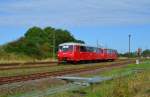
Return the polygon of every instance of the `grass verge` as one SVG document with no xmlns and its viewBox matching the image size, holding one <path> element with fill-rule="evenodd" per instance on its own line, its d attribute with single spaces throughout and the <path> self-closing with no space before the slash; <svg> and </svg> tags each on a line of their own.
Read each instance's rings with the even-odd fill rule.
<svg viewBox="0 0 150 97">
<path fill-rule="evenodd" d="M 110 71 L 104 72 L 100 74 L 96 74 L 97 77 L 98 76 L 108 76 L 119 75 L 124 72 L 126 72 L 132 70 L 140 70 L 140 73 L 135 73 L 125 77 L 120 77 L 120 78 L 109 81 L 106 81 L 100 84 L 94 85 L 84 89 L 80 89 L 79 91 L 75 92 L 71 91 L 63 93 L 58 94 L 53 96 L 46 96 L 49 97 L 150 97 L 150 63 L 149 63 L 150 61 L 145 61 L 147 62 L 138 65 L 134 64 L 131 64 L 124 68 L 114 69 Z M 90 76 L 95 76 L 95 75 L 87 75 Z"/>
</svg>

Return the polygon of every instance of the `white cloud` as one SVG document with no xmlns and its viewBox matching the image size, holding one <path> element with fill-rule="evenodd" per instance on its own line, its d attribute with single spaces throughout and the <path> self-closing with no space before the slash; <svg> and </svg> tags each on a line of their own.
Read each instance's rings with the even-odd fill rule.
<svg viewBox="0 0 150 97">
<path fill-rule="evenodd" d="M 48 25 L 57 26 L 65 26 L 69 27 L 82 26 L 88 26 L 97 25 L 95 26 L 102 25 L 124 25 L 145 24 L 150 24 L 150 1 L 148 0 L 96 0 L 14 0 L 11 3 L 12 0 L 8 0 L 1 3 L 0 4 L 0 26 L 30 26 L 39 25 L 44 26 Z"/>
</svg>

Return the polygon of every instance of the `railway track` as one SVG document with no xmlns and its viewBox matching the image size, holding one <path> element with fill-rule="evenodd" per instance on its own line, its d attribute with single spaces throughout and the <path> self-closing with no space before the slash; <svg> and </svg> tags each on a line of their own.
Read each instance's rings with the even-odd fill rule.
<svg viewBox="0 0 150 97">
<path fill-rule="evenodd" d="M 135 61 L 128 61 L 124 62 L 118 62 L 107 65 L 103 66 L 105 65 L 92 66 L 92 65 L 85 67 L 81 68 L 77 68 L 67 69 L 56 71 L 51 72 L 39 73 L 27 75 L 16 76 L 6 77 L 0 77 L 0 85 L 13 83 L 18 82 L 32 80 L 44 78 L 51 77 L 60 76 L 70 74 L 78 73 L 82 72 L 95 70 L 97 69 L 108 68 L 121 66 L 126 65 L 130 63 L 132 63 Z"/>
<path fill-rule="evenodd" d="M 0 64 L 0 70 L 7 70 L 18 69 L 22 69 L 35 68 L 45 67 L 49 67 L 58 66 L 57 61 L 53 62 L 33 62 L 19 63 L 9 63 L 5 64 L 7 63 Z M 124 60 L 116 60 L 116 62 L 122 61 L 126 61 L 126 59 L 122 59 Z"/>
</svg>

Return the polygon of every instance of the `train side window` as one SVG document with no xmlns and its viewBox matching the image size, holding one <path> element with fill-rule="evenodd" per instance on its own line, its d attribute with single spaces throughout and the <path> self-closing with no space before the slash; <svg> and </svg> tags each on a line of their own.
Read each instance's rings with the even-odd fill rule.
<svg viewBox="0 0 150 97">
<path fill-rule="evenodd" d="M 112 53 L 114 53 L 114 50 L 112 50 Z"/>
<path fill-rule="evenodd" d="M 103 50 L 101 49 L 99 49 L 100 53 L 103 53 Z"/>
<path fill-rule="evenodd" d="M 90 47 L 86 47 L 87 52 L 91 52 L 91 48 Z"/>
<path fill-rule="evenodd" d="M 106 54 L 107 54 L 107 50 L 106 49 L 102 52 Z"/>
<path fill-rule="evenodd" d="M 118 54 L 117 50 L 115 50 L 115 54 Z"/>
<path fill-rule="evenodd" d="M 109 50 L 109 54 L 111 54 L 111 50 Z"/>
<path fill-rule="evenodd" d="M 65 46 L 61 46 L 63 47 L 61 48 L 63 52 L 69 51 L 73 51 L 73 45 L 63 45 Z"/>
<path fill-rule="evenodd" d="M 86 47 L 87 51 L 90 52 L 91 52 L 91 48 L 90 47 Z"/>
<path fill-rule="evenodd" d="M 112 51 L 114 52 L 112 53 L 117 54 L 117 51 L 115 50 Z"/>
<path fill-rule="evenodd" d="M 107 50 L 107 53 L 110 54 L 112 53 L 111 50 Z"/>
<path fill-rule="evenodd" d="M 112 54 L 112 50 L 110 50 L 110 54 Z"/>
<path fill-rule="evenodd" d="M 87 50 L 85 46 L 80 46 L 80 52 L 87 52 Z"/>
<path fill-rule="evenodd" d="M 112 51 L 113 55 L 115 52 L 113 49 Z"/>
<path fill-rule="evenodd" d="M 109 50 L 107 50 L 107 54 L 109 54 Z"/>
<path fill-rule="evenodd" d="M 101 49 L 97 48 L 96 51 L 96 53 L 103 53 Z"/>
<path fill-rule="evenodd" d="M 96 51 L 97 53 L 97 48 L 93 48 L 95 53 Z"/>
<path fill-rule="evenodd" d="M 96 53 L 100 53 L 100 51 L 97 47 L 96 49 Z"/>
</svg>

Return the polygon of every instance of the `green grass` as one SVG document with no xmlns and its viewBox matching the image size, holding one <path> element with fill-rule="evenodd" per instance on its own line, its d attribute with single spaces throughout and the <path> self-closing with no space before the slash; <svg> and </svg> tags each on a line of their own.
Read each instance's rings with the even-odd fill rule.
<svg viewBox="0 0 150 97">
<path fill-rule="evenodd" d="M 94 85 L 85 89 L 78 90 L 81 92 L 87 93 L 83 95 L 80 93 L 74 93 L 70 91 L 70 92 L 61 93 L 53 96 L 46 96 L 49 97 L 150 97 L 150 63 L 149 63 L 150 61 L 148 61 L 142 64 L 137 65 L 135 64 L 131 64 L 124 68 L 114 69 L 113 70 L 104 72 L 100 74 L 95 75 L 98 76 L 106 76 L 119 75 L 124 72 L 127 72 L 131 70 L 138 69 L 143 69 L 145 70 L 141 73 L 138 73 L 132 74 L 128 76 L 124 77 L 120 77 L 120 78 L 109 81 L 106 81 L 98 85 Z M 87 76 L 91 76 L 93 75 L 89 75 Z M 93 76 L 95 76 L 94 74 Z"/>
<path fill-rule="evenodd" d="M 115 68 L 111 70 L 107 70 L 103 72 L 95 74 L 95 75 L 91 74 L 87 75 L 84 75 L 88 77 L 96 76 L 94 75 L 99 76 L 112 76 L 118 74 L 119 74 L 130 71 L 140 69 L 149 70 L 150 68 L 150 61 L 148 60 L 149 61 L 144 61 L 143 63 L 136 65 L 138 64 L 130 64 L 127 66 L 123 68 L 116 68 L 118 69 Z"/>
<path fill-rule="evenodd" d="M 13 53 L 0 52 L 0 56 L 3 56 L 1 57 L 0 58 L 0 63 L 6 63 L 19 62 L 24 62 L 34 60 L 34 58 L 24 55 L 20 55 Z"/>
<path fill-rule="evenodd" d="M 150 72 L 142 72 L 144 73 L 131 75 L 129 76 L 124 78 L 122 77 L 118 79 L 116 79 L 112 81 L 105 82 L 102 84 L 97 86 L 96 84 L 93 89 L 89 88 L 85 90 L 87 94 L 86 97 L 142 97 L 142 95 L 146 95 L 143 97 L 146 97 L 147 94 L 147 97 L 148 97 L 149 94 L 145 92 L 148 91 L 150 88 L 150 82 L 149 83 L 148 80 L 150 81 L 150 78 L 149 76 Z"/>
</svg>

